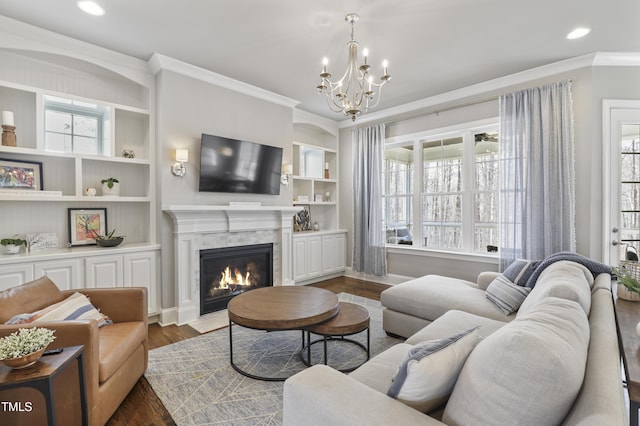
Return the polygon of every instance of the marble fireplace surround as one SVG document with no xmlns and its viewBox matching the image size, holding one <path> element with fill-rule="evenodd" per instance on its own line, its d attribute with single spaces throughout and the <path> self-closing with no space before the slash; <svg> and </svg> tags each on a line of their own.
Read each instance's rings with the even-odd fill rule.
<svg viewBox="0 0 640 426">
<path fill-rule="evenodd" d="M 174 275 L 177 324 L 182 325 L 200 318 L 200 279 L 199 250 L 253 244 L 274 243 L 273 268 L 274 285 L 293 285 L 292 217 L 300 208 L 288 206 L 265 206 L 248 204 L 222 206 L 200 205 L 163 205 L 162 210 L 173 220 L 174 250 Z"/>
</svg>

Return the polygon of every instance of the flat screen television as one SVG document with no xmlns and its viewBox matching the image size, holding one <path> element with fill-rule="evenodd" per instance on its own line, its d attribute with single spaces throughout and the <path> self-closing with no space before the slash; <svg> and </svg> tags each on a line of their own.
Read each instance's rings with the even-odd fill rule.
<svg viewBox="0 0 640 426">
<path fill-rule="evenodd" d="M 265 145 L 252 142 L 205 134 L 201 134 L 201 146 L 199 187 L 199 192 L 245 193 L 279 195 L 282 164 L 283 148 Z"/>
</svg>

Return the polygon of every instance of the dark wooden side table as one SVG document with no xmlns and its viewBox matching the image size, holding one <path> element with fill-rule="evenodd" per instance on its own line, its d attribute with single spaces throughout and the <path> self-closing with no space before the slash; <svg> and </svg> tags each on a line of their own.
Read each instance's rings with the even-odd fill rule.
<svg viewBox="0 0 640 426">
<path fill-rule="evenodd" d="M 45 398 L 48 424 L 54 426 L 57 424 L 55 416 L 55 404 L 53 388 L 53 379 L 66 368 L 73 361 L 77 359 L 82 415 L 82 425 L 88 425 L 88 419 L 85 380 L 84 374 L 83 345 L 77 346 L 65 347 L 63 351 L 58 354 L 44 356 L 32 366 L 21 369 L 12 369 L 4 365 L 0 365 L 0 390 L 10 389 L 22 387 L 31 387 L 37 389 Z"/>
<path fill-rule="evenodd" d="M 300 353 L 301 360 L 308 366 L 312 366 L 311 357 L 311 345 L 322 342 L 324 346 L 324 364 L 328 365 L 328 354 L 327 342 L 330 340 L 337 340 L 354 344 L 362 348 L 366 353 L 366 358 L 358 365 L 349 368 L 339 369 L 342 372 L 351 372 L 370 359 L 370 329 L 369 331 L 370 318 L 369 311 L 363 306 L 357 304 L 345 302 L 339 302 L 340 309 L 337 315 L 330 320 L 323 323 L 311 326 L 307 330 L 307 342 Z M 367 330 L 367 342 L 366 346 L 359 342 L 345 337 Z M 311 341 L 311 333 L 322 336 L 322 339 Z M 305 348 L 307 353 L 306 360 L 304 356 Z"/>
<path fill-rule="evenodd" d="M 635 334 L 636 326 L 640 320 L 640 302 L 627 301 L 615 297 L 617 289 L 615 283 L 612 288 L 614 296 L 614 301 L 617 331 L 618 331 L 619 346 L 625 371 L 630 407 L 629 408 L 629 425 L 638 426 L 638 411 L 640 408 L 640 338 Z"/>
</svg>

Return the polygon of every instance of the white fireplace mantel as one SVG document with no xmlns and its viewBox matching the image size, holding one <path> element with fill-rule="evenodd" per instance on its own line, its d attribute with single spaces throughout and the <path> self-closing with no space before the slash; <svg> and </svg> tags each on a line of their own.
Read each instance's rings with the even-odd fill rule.
<svg viewBox="0 0 640 426">
<path fill-rule="evenodd" d="M 175 321 L 180 325 L 196 320 L 200 315 L 199 250 L 209 248 L 212 240 L 220 240 L 219 236 L 257 234 L 261 231 L 267 231 L 276 235 L 280 249 L 278 253 L 279 261 L 275 268 L 280 271 L 279 278 L 274 277 L 274 285 L 294 285 L 293 274 L 292 229 L 292 218 L 301 208 L 289 206 L 265 206 L 249 204 L 237 205 L 163 205 L 162 210 L 173 220 L 176 297 L 177 311 Z"/>
</svg>

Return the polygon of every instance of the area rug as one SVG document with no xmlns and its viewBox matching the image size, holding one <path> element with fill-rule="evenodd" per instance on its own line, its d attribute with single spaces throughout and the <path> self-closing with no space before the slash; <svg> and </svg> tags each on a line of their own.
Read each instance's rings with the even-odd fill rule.
<svg viewBox="0 0 640 426">
<path fill-rule="evenodd" d="M 145 375 L 154 390 L 178 425 L 282 425 L 282 405 L 283 383 L 254 380 L 241 375 L 229 365 L 229 327 L 149 351 L 149 365 Z M 306 368 L 298 356 L 301 345 L 301 331 L 268 332 L 233 326 L 234 362 L 244 370 L 254 374 L 274 377 L 289 376 Z M 372 356 L 401 341 L 386 335 L 382 328 L 382 309 L 380 302 L 346 293 L 339 293 L 339 300 L 360 304 L 367 307 L 370 313 L 371 349 Z M 329 344 L 329 366 L 342 369 L 361 363 L 366 357 L 364 351 L 355 345 L 340 341 Z M 312 362 L 317 363 L 322 361 L 322 344 L 312 345 Z M 366 332 L 350 337 L 366 344 Z"/>
</svg>

